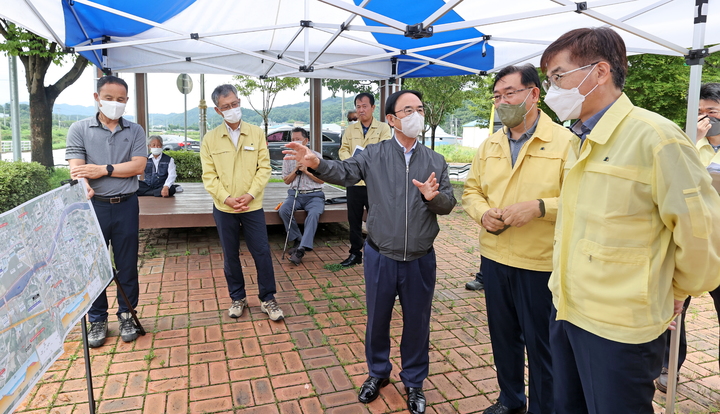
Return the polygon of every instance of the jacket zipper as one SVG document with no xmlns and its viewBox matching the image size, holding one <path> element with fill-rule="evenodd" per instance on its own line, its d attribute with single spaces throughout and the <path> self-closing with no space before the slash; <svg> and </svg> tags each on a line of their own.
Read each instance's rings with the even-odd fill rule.
<svg viewBox="0 0 720 414">
<path fill-rule="evenodd" d="M 409 185 L 409 162 L 406 165 L 406 172 L 405 207 L 405 231 L 404 248 L 404 252 L 403 261 L 406 261 L 407 256 L 408 234 L 408 197 L 409 189 L 408 191 Z"/>
</svg>

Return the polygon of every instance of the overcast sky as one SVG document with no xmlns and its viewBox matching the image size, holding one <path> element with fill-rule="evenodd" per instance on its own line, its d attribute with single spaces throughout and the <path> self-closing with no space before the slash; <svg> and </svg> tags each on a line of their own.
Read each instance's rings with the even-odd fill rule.
<svg viewBox="0 0 720 414">
<path fill-rule="evenodd" d="M 152 74 L 148 75 L 148 104 L 150 113 L 182 113 L 184 108 L 184 100 L 176 85 L 178 74 Z M 93 105 L 94 77 L 97 69 L 93 66 L 89 66 L 78 81 L 61 93 L 55 103 L 88 106 Z M 10 101 L 9 73 L 9 59 L 0 53 L 0 105 Z M 293 91 L 286 91 L 279 94 L 275 102 L 275 107 L 309 100 L 309 96 L 303 95 L 308 88 L 304 83 L 299 88 Z M 230 83 L 232 79 L 230 75 L 205 75 L 205 98 L 209 107 L 213 106 L 210 95 L 215 86 L 224 83 Z M 200 75 L 191 75 L 193 82 L 193 90 L 188 96 L 187 104 L 189 108 L 194 108 L 199 104 L 200 96 Z M 19 85 L 18 90 L 21 103 L 29 100 L 25 81 L 24 68 L 21 62 L 17 59 Z M 125 112 L 131 115 L 135 115 L 134 96 L 134 74 L 128 73 L 118 75 L 126 80 L 130 88 L 131 99 Z M 65 73 L 66 69 L 53 65 L 48 71 L 45 82 L 46 86 L 55 82 Z M 261 94 L 250 97 L 256 106 L 261 104 Z M 247 99 L 242 97 L 242 106 L 250 108 Z M 323 98 L 330 97 L 330 92 L 323 89 Z"/>
</svg>

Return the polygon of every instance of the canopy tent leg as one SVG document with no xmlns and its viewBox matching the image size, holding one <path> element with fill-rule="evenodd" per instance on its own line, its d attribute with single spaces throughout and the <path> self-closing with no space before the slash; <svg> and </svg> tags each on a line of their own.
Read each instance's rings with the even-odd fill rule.
<svg viewBox="0 0 720 414">
<path fill-rule="evenodd" d="M 310 78 L 310 107 L 311 111 L 310 116 L 310 148 L 318 152 L 322 153 L 322 90 L 321 79 L 315 78 Z"/>
<path fill-rule="evenodd" d="M 694 144 L 701 137 L 697 137 L 697 116 L 698 112 L 702 70 L 704 59 L 708 54 L 708 49 L 704 47 L 705 33 L 708 11 L 708 0 L 696 0 L 693 39 L 693 48 L 686 56 L 686 63 L 691 66 L 687 104 L 686 127 L 686 133 Z"/>
</svg>

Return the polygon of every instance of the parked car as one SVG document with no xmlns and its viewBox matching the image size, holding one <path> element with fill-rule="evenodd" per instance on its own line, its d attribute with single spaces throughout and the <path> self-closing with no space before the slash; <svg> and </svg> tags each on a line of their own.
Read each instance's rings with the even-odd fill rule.
<svg viewBox="0 0 720 414">
<path fill-rule="evenodd" d="M 163 151 L 173 151 L 184 150 L 198 152 L 200 151 L 200 141 L 188 139 L 186 143 L 184 136 L 174 135 L 161 135 L 163 142 Z"/>
<path fill-rule="evenodd" d="M 272 166 L 276 168 L 282 165 L 282 161 L 284 156 L 282 152 L 286 143 L 291 142 L 291 131 L 293 127 L 286 126 L 269 131 L 267 138 L 267 142 Z M 339 133 L 327 130 L 322 131 L 322 151 L 320 151 L 324 159 L 335 160 L 339 159 L 338 153 L 341 145 L 341 136 Z"/>
</svg>

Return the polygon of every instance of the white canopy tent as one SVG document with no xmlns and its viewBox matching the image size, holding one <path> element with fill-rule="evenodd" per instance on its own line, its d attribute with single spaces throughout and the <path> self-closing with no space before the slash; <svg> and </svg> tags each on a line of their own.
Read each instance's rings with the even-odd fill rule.
<svg viewBox="0 0 720 414">
<path fill-rule="evenodd" d="M 629 52 L 700 57 L 719 48 L 702 49 L 704 45 L 720 43 L 720 25 L 706 26 L 705 18 L 720 22 L 720 6 L 709 10 L 707 0 L 593 0 L 577 3 L 567 0 L 515 0 L 503 2 L 487 0 L 421 0 L 401 4 L 377 0 L 265 0 L 261 1 L 181 0 L 5 0 L 0 16 L 58 43 L 68 51 L 82 54 L 105 71 L 144 73 L 210 73 L 368 80 L 395 80 L 399 78 L 441 76 L 494 72 L 507 65 L 528 62 L 537 65 L 544 48 L 562 34 L 574 28 L 607 25 L 615 27 L 624 38 Z M 688 125 L 693 125 L 696 114 L 701 65 L 693 66 L 689 95 Z"/>
</svg>

